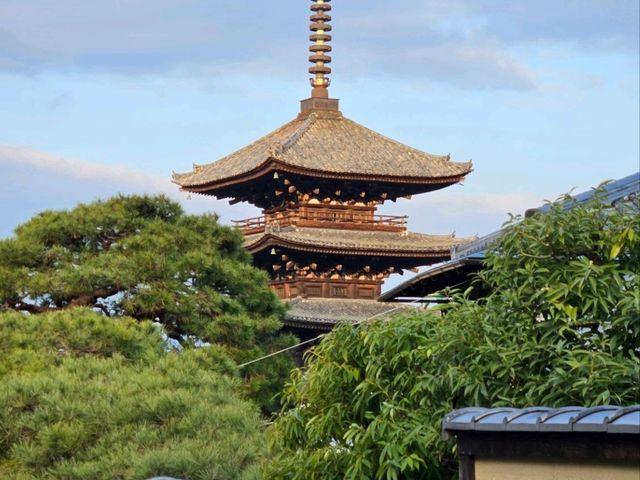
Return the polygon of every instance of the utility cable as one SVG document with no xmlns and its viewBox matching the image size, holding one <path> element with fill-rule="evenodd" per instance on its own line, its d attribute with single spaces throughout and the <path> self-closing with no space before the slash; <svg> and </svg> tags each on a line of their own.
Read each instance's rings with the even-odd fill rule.
<svg viewBox="0 0 640 480">
<path fill-rule="evenodd" d="M 250 365 L 298 348 L 302 346 L 316 341 L 327 335 L 327 333 L 316 336 L 313 338 L 283 349 L 271 353 L 247 362 L 238 365 L 238 368 L 243 368 Z M 387 315 L 395 311 L 404 309 L 404 306 L 397 306 L 374 315 L 363 320 L 358 321 L 352 324 L 352 326 L 357 326 L 375 319 L 380 316 Z M 420 298 L 404 304 L 405 305 L 411 305 L 422 301 L 424 299 Z"/>
</svg>

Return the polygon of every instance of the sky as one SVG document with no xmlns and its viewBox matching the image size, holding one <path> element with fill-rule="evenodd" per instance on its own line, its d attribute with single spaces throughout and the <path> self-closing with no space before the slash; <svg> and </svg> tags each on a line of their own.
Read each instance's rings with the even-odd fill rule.
<svg viewBox="0 0 640 480">
<path fill-rule="evenodd" d="M 199 196 L 190 199 L 169 181 L 172 171 L 190 171 L 193 163 L 208 164 L 268 133 L 298 115 L 299 100 L 308 97 L 308 0 L 284 0 L 262 4 L 246 0 L 0 0 L 0 223 L 0 238 L 10 236 L 15 227 L 43 209 L 62 209 L 119 193 L 164 193 L 181 202 L 188 212 L 216 211 L 224 222 L 259 215 L 255 208 Z M 428 233 L 485 234 L 495 230 L 509 217 L 572 190 L 578 192 L 639 171 L 639 9 L 637 0 L 447 0 L 359 1 L 333 0 L 333 66 L 331 97 L 339 98 L 344 116 L 408 145 L 435 154 L 451 154 L 453 161 L 473 160 L 474 170 L 463 184 L 382 207 L 382 214 L 409 214 L 411 230 Z"/>
</svg>

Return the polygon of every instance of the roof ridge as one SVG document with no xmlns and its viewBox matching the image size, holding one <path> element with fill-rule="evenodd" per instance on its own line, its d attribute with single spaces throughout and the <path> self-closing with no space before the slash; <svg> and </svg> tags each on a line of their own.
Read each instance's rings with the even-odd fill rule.
<svg viewBox="0 0 640 480">
<path fill-rule="evenodd" d="M 286 141 L 282 143 L 281 147 L 283 152 L 288 149 L 292 147 L 307 133 L 318 118 L 316 113 L 312 111 L 304 120 L 298 129 L 294 132 L 291 135 Z"/>
<path fill-rule="evenodd" d="M 295 118 L 275 130 L 268 133 L 262 136 L 253 142 L 211 163 L 203 165 L 198 165 L 194 163 L 192 172 L 178 173 L 173 175 L 173 178 L 177 178 L 188 175 L 192 175 L 196 173 L 200 173 L 209 169 L 218 163 L 228 158 L 239 154 L 248 150 L 261 143 L 263 143 L 269 139 L 269 137 L 275 136 L 280 132 L 290 127 L 291 125 L 300 121 L 298 118 Z M 199 170 L 195 170 L 197 166 Z"/>
</svg>

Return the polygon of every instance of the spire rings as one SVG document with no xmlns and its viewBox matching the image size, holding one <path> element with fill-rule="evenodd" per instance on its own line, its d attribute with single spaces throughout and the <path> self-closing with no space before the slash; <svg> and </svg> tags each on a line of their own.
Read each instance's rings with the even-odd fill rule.
<svg viewBox="0 0 640 480">
<path fill-rule="evenodd" d="M 313 88 L 312 93 L 312 97 L 323 98 L 328 98 L 328 88 L 330 84 L 330 79 L 325 76 L 331 74 L 331 68 L 326 65 L 332 62 L 332 58 L 327 54 L 332 51 L 332 47 L 328 43 L 333 38 L 326 32 L 331 32 L 332 28 L 329 22 L 333 19 L 328 13 L 332 8 L 329 0 L 312 0 L 311 9 L 312 13 L 310 17 L 311 23 L 309 27 L 312 33 L 309 38 L 313 43 L 309 48 L 310 54 L 309 61 L 314 65 L 309 68 L 309 73 L 315 76 L 309 80 Z"/>
</svg>

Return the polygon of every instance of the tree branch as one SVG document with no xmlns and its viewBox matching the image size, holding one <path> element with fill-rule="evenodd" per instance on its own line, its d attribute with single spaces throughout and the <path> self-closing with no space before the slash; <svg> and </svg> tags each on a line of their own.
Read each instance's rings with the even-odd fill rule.
<svg viewBox="0 0 640 480">
<path fill-rule="evenodd" d="M 114 288 L 108 289 L 104 288 L 100 288 L 89 294 L 84 295 L 71 299 L 64 305 L 59 307 L 55 306 L 44 306 L 26 302 L 22 299 L 8 302 L 2 305 L 2 308 L 17 311 L 23 311 L 34 314 L 39 314 L 54 311 L 63 310 L 76 307 L 80 307 L 97 306 L 107 313 L 104 307 L 96 304 L 97 298 L 106 298 L 114 295 L 120 292 L 120 289 Z"/>
</svg>

